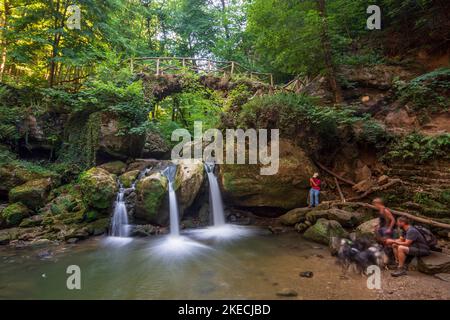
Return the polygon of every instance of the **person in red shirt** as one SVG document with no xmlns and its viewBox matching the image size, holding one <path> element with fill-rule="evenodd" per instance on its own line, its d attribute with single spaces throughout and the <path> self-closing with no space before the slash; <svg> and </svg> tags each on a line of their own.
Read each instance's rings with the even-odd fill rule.
<svg viewBox="0 0 450 320">
<path fill-rule="evenodd" d="M 318 180 L 319 174 L 315 172 L 312 178 L 310 178 L 310 187 L 311 185 L 310 194 L 310 200 L 309 207 L 315 207 L 319 205 L 319 199 L 321 182 L 319 178 Z"/>
</svg>

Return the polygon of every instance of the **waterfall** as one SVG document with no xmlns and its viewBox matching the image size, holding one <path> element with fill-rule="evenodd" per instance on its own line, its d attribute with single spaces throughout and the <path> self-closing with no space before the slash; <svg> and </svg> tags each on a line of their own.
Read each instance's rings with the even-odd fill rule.
<svg viewBox="0 0 450 320">
<path fill-rule="evenodd" d="M 114 211 L 112 219 L 111 232 L 111 236 L 116 237 L 128 237 L 128 215 L 124 197 L 125 190 L 119 182 L 119 192 L 118 192 L 114 208 Z"/>
<path fill-rule="evenodd" d="M 212 212 L 214 226 L 220 226 L 225 225 L 225 218 L 221 193 L 216 175 L 215 176 L 214 171 L 215 165 L 212 163 L 205 163 L 205 169 L 207 173 L 209 183 L 210 195 L 210 209 Z"/>
<path fill-rule="evenodd" d="M 125 192 L 126 190 L 120 182 L 118 182 L 119 187 L 119 191 L 117 195 L 114 207 L 114 212 L 112 218 L 110 234 L 113 237 L 129 237 L 129 229 L 128 214 L 126 205 L 125 200 Z M 150 172 L 152 168 L 144 168 L 139 174 L 135 181 L 131 184 L 131 189 L 134 190 L 137 182 L 144 177 Z"/>
<path fill-rule="evenodd" d="M 173 184 L 175 179 L 177 166 L 168 166 L 162 173 L 167 177 L 168 181 L 169 189 L 169 199 L 170 221 L 170 234 L 173 236 L 179 236 L 179 213 L 177 199 Z"/>
</svg>

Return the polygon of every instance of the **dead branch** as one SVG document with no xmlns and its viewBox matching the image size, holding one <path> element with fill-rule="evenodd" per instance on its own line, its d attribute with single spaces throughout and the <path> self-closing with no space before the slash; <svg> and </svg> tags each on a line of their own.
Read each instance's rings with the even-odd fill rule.
<svg viewBox="0 0 450 320">
<path fill-rule="evenodd" d="M 345 203 L 346 201 L 346 200 L 340 187 L 340 185 L 336 177 L 334 177 L 334 180 L 338 191 L 342 202 Z"/>
<path fill-rule="evenodd" d="M 317 166 L 329 174 L 346 183 L 352 186 L 354 186 L 356 183 L 352 181 L 342 177 L 332 171 L 317 161 L 314 161 Z"/>
<path fill-rule="evenodd" d="M 398 183 L 399 183 L 403 182 L 399 179 L 392 179 L 392 180 L 387 183 L 387 184 L 377 187 L 373 187 L 368 190 L 361 195 L 348 199 L 348 201 L 357 201 L 362 199 L 373 193 L 378 191 L 382 191 Z"/>
</svg>

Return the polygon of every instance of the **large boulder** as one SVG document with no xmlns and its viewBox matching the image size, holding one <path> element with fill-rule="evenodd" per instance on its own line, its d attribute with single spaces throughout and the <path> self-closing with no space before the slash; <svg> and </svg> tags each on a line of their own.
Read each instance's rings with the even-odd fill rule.
<svg viewBox="0 0 450 320">
<path fill-rule="evenodd" d="M 320 243 L 327 245 L 329 244 L 331 237 L 337 237 L 341 238 L 349 236 L 348 234 L 338 222 L 334 220 L 329 220 L 321 218 L 312 226 L 307 229 L 304 234 L 305 238 L 315 242 Z"/>
<path fill-rule="evenodd" d="M 305 207 L 307 208 L 298 208 L 291 210 L 283 215 L 279 218 L 281 223 L 288 226 L 294 225 L 298 223 L 302 220 L 306 218 L 306 214 L 310 211 L 311 211 L 311 208 Z"/>
<path fill-rule="evenodd" d="M 168 187 L 168 183 L 167 178 L 160 173 L 156 172 L 140 180 L 136 186 L 136 201 L 134 218 L 141 222 L 162 225 L 166 225 L 169 221 L 169 216 L 167 210 L 162 210 L 163 203 L 167 193 Z"/>
<path fill-rule="evenodd" d="M 101 165 L 99 167 L 106 170 L 107 171 L 112 174 L 119 175 L 125 172 L 125 170 L 127 166 L 124 162 L 120 161 L 111 161 L 113 162 L 108 162 Z"/>
<path fill-rule="evenodd" d="M 358 237 L 367 238 L 375 238 L 375 229 L 379 224 L 379 218 L 374 218 L 363 223 L 356 228 L 356 234 Z"/>
<path fill-rule="evenodd" d="M 119 180 L 123 186 L 123 187 L 128 188 L 130 188 L 135 181 L 139 175 L 140 171 L 138 170 L 133 170 L 123 173 L 119 178 Z"/>
<path fill-rule="evenodd" d="M 431 252 L 430 256 L 422 257 L 418 258 L 418 270 L 422 272 L 427 274 L 450 273 L 450 255 L 442 253 L 436 252 Z"/>
<path fill-rule="evenodd" d="M 198 160 L 192 159 L 182 159 L 174 162 L 178 165 L 175 180 L 175 189 L 177 192 L 178 200 L 180 208 L 181 217 L 185 209 L 191 206 L 195 199 L 203 183 L 204 179 L 204 167 L 203 162 Z"/>
<path fill-rule="evenodd" d="M 10 202 L 21 202 L 29 208 L 35 210 L 43 206 L 47 197 L 52 186 L 52 182 L 50 178 L 44 178 L 42 179 L 32 180 L 14 188 L 9 191 L 9 198 Z"/>
<path fill-rule="evenodd" d="M 146 134 L 144 146 L 142 152 L 142 158 L 151 158 L 162 159 L 170 156 L 170 150 L 169 146 L 163 137 L 159 133 L 152 131 L 150 131 Z"/>
<path fill-rule="evenodd" d="M 103 168 L 94 167 L 85 172 L 81 174 L 79 182 L 83 198 L 88 205 L 93 208 L 101 209 L 105 209 L 109 208 L 112 204 L 117 192 L 117 184 L 115 180 L 115 176 L 111 174 Z"/>
<path fill-rule="evenodd" d="M 61 222 L 65 224 L 79 223 L 85 220 L 87 208 L 85 203 L 83 200 L 83 196 L 78 185 L 65 185 L 53 190 L 50 196 L 50 200 L 41 211 L 41 215 L 45 217 L 43 222 L 47 224 L 52 224 L 57 222 Z"/>
<path fill-rule="evenodd" d="M 1 211 L 1 222 L 0 224 L 7 227 L 12 227 L 17 226 L 21 223 L 23 219 L 27 218 L 29 215 L 30 210 L 23 204 L 19 202 L 11 204 Z"/>
<path fill-rule="evenodd" d="M 45 178 L 51 178 L 56 181 L 58 178 L 57 174 L 53 172 L 37 166 L 31 165 L 27 166 L 15 161 L 12 162 L 0 164 L 0 193 L 6 193 L 10 190 L 15 187 L 23 184 L 29 181 L 34 180 Z"/>
<path fill-rule="evenodd" d="M 145 135 L 121 134 L 122 127 L 118 115 L 110 112 L 103 112 L 100 116 L 100 126 L 98 140 L 98 152 L 100 156 L 104 156 L 106 158 L 125 159 L 128 157 L 139 157 L 141 154 L 145 139 Z"/>
<path fill-rule="evenodd" d="M 276 175 L 260 175 L 261 166 L 259 164 L 251 165 L 247 164 L 243 165 L 231 164 L 227 164 L 221 165 L 219 171 L 221 183 L 226 198 L 233 205 L 244 207 L 273 207 L 288 210 L 305 206 L 309 192 L 309 179 L 316 170 L 316 168 L 303 150 L 288 140 L 280 139 L 279 169 Z"/>
</svg>

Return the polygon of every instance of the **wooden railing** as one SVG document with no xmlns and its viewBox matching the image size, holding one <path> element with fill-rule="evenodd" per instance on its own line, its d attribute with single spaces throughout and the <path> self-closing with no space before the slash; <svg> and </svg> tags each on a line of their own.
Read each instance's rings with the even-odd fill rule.
<svg viewBox="0 0 450 320">
<path fill-rule="evenodd" d="M 235 75 L 244 75 L 256 81 L 267 83 L 274 87 L 273 73 L 264 73 L 252 71 L 245 67 L 234 61 L 221 61 L 204 58 L 178 57 L 139 57 L 129 59 L 130 67 L 132 72 L 141 71 L 153 71 L 155 75 L 161 75 L 171 73 L 182 73 L 183 71 L 190 70 L 197 73 L 214 74 L 228 74 L 232 77 Z"/>
</svg>

